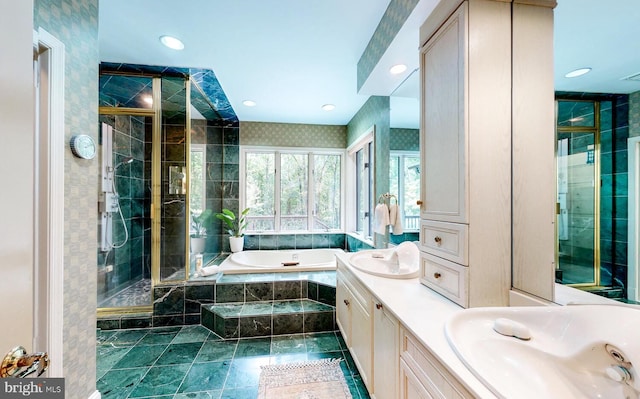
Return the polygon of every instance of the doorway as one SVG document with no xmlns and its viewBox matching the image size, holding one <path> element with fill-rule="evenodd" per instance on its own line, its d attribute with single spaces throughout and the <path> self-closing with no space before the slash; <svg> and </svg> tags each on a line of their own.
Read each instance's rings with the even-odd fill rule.
<svg viewBox="0 0 640 399">
<path fill-rule="evenodd" d="M 557 98 L 556 105 L 557 212 L 557 259 L 556 281 L 611 298 L 624 298 L 627 280 L 617 265 L 621 262 L 618 255 L 622 240 L 626 241 L 626 237 L 619 237 L 623 228 L 619 213 L 616 209 L 621 199 L 621 194 L 622 175 L 626 176 L 626 168 L 622 169 L 617 140 L 618 134 L 615 121 L 615 101 L 608 98 L 579 99 L 570 98 Z"/>
</svg>

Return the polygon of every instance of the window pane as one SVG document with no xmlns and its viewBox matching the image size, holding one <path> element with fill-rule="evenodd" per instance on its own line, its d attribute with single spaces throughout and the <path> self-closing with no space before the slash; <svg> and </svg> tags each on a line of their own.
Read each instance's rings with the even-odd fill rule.
<svg viewBox="0 0 640 399">
<path fill-rule="evenodd" d="M 339 229 L 341 216 L 341 186 L 340 155 L 314 155 L 314 185 L 315 189 L 314 198 L 315 208 L 313 220 L 313 230 Z"/>
<path fill-rule="evenodd" d="M 400 172 L 399 167 L 400 169 L 400 156 L 393 155 L 390 156 L 389 171 L 389 193 L 394 194 L 399 194 L 399 190 Z"/>
<path fill-rule="evenodd" d="M 307 216 L 308 205 L 307 201 L 308 195 L 308 154 L 281 154 L 281 189 L 280 200 L 281 222 L 281 230 L 308 230 L 308 214 Z"/>
<path fill-rule="evenodd" d="M 356 205 L 357 209 L 356 222 L 356 232 L 360 233 L 364 233 L 364 215 L 366 207 L 366 197 L 363 184 L 366 180 L 364 165 L 364 150 L 360 150 L 356 152 Z"/>
<path fill-rule="evenodd" d="M 190 185 L 189 189 L 190 201 L 190 209 L 192 213 L 199 214 L 204 210 L 204 155 L 204 151 L 200 150 L 195 150 L 191 149 L 190 168 Z"/>
<path fill-rule="evenodd" d="M 404 211 L 404 230 L 419 230 L 420 207 L 416 204 L 420 197 L 420 158 L 417 156 L 406 156 L 405 159 L 404 179 L 403 177 L 404 187 L 403 209 Z"/>
<path fill-rule="evenodd" d="M 251 210 L 247 218 L 248 225 L 247 229 L 251 231 L 266 231 L 275 229 L 274 205 L 275 193 L 275 154 L 271 153 L 247 153 L 246 158 L 246 190 L 245 192 L 246 204 Z"/>
</svg>

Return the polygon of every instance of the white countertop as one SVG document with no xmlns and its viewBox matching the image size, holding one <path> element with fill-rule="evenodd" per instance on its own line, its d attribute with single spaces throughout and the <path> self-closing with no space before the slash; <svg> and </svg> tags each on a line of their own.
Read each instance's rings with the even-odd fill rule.
<svg viewBox="0 0 640 399">
<path fill-rule="evenodd" d="M 343 253 L 337 255 L 338 261 L 338 269 L 346 267 L 383 305 L 386 309 L 395 315 L 404 327 L 408 330 L 436 357 L 479 399 L 496 399 L 495 395 L 491 392 L 473 375 L 459 359 L 447 342 L 444 329 L 445 323 L 453 314 L 464 310 L 463 308 L 421 284 L 417 278 L 409 279 L 393 279 L 374 276 L 358 270 L 349 264 L 349 257 L 354 253 Z"/>
</svg>

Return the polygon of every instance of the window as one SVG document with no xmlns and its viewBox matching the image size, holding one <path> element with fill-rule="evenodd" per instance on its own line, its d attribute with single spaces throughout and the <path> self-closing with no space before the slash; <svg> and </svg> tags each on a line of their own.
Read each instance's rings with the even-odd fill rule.
<svg viewBox="0 0 640 399">
<path fill-rule="evenodd" d="M 372 237 L 372 228 L 373 218 L 372 218 L 374 194 L 374 180 L 373 176 L 374 148 L 373 140 L 374 134 L 374 129 L 373 127 L 353 144 L 349 147 L 348 151 L 350 159 L 351 170 L 349 172 L 353 179 L 355 184 L 355 206 L 353 207 L 354 213 L 351 226 L 356 233 L 368 239 Z"/>
<path fill-rule="evenodd" d="M 397 193 L 401 209 L 404 216 L 403 221 L 404 230 L 419 230 L 420 209 L 417 203 L 420 197 L 420 162 L 419 153 L 413 152 L 400 152 L 392 151 L 390 155 L 389 173 L 390 179 L 390 193 Z"/>
<path fill-rule="evenodd" d="M 206 199 L 205 192 L 205 172 L 206 168 L 205 159 L 206 161 L 205 145 L 201 144 L 191 144 L 190 165 L 189 205 L 191 212 L 195 214 L 200 214 L 206 207 L 205 203 Z"/>
<path fill-rule="evenodd" d="M 243 189 L 242 206 L 252 208 L 247 218 L 249 231 L 261 232 L 266 231 L 325 231 L 342 229 L 342 153 L 334 151 L 322 151 L 295 149 L 283 149 L 273 150 L 261 148 L 243 148 L 241 151 L 245 182 Z"/>
</svg>

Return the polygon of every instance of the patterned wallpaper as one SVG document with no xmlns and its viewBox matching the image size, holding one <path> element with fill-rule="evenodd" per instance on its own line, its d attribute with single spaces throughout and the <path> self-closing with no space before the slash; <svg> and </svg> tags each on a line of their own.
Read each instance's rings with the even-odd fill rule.
<svg viewBox="0 0 640 399">
<path fill-rule="evenodd" d="M 65 180 L 64 313 L 63 339 L 64 343 L 64 376 L 66 380 L 66 397 L 70 399 L 87 399 L 95 390 L 96 340 L 96 256 L 97 226 L 95 221 L 97 198 L 96 190 L 99 166 L 96 160 L 87 161 L 73 157 L 68 147 L 65 153 Z M 98 0 L 34 0 L 34 26 L 43 28 L 65 44 L 65 136 L 68 142 L 72 134 L 83 133 L 91 135 L 97 142 L 98 72 Z"/>
<path fill-rule="evenodd" d="M 390 144 L 389 149 L 393 151 L 403 150 L 404 151 L 420 151 L 419 134 L 419 129 L 391 128 L 390 139 Z"/>
<path fill-rule="evenodd" d="M 240 122 L 240 145 L 255 145 L 289 147 L 346 148 L 347 138 L 347 126 L 332 125 L 293 124 L 285 123 L 250 122 Z"/>
<path fill-rule="evenodd" d="M 418 3 L 418 0 L 391 0 L 391 1 L 380 22 L 357 64 L 357 85 L 358 91 L 362 87 L 368 77 L 386 50 L 397 34 L 404 23 Z"/>
<path fill-rule="evenodd" d="M 638 91 L 629 95 L 629 137 L 633 137 L 640 136 L 640 91 Z"/>
</svg>

